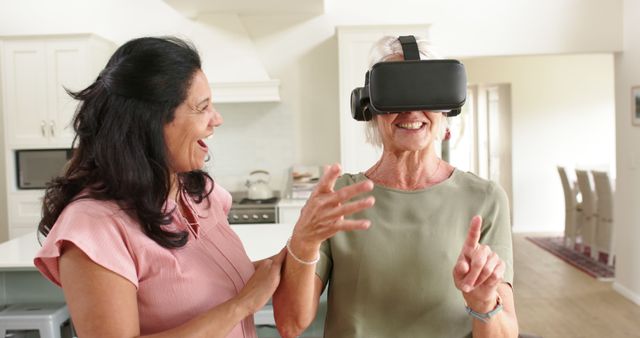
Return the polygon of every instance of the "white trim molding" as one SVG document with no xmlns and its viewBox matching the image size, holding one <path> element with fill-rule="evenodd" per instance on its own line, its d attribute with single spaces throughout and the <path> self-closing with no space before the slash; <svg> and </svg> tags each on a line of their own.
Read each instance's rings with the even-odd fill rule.
<svg viewBox="0 0 640 338">
<path fill-rule="evenodd" d="M 210 83 L 212 94 L 212 100 L 214 104 L 219 103 L 259 102 L 279 102 L 280 100 L 279 88 L 280 80 L 266 80 L 264 81 L 236 82 L 226 82 Z"/>
<path fill-rule="evenodd" d="M 640 294 L 638 294 L 632 291 L 626 287 L 615 281 L 612 285 L 613 289 L 625 297 L 633 302 L 638 305 L 640 305 Z"/>
</svg>

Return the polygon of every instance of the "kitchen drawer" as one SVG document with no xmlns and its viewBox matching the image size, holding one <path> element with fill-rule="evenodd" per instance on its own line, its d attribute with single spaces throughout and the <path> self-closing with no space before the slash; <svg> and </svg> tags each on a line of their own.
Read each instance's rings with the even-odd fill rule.
<svg viewBox="0 0 640 338">
<path fill-rule="evenodd" d="M 37 191 L 23 191 L 13 192 L 8 194 L 9 220 L 10 225 L 17 223 L 23 223 L 35 225 L 41 220 L 42 200 L 44 191 L 39 190 Z"/>
<path fill-rule="evenodd" d="M 33 223 L 35 224 L 27 225 L 14 225 L 9 227 L 9 238 L 10 240 L 31 233 L 35 233 L 35 231 L 37 231 L 37 223 Z M 33 240 L 36 241 L 37 239 L 35 235 L 34 236 Z"/>
<path fill-rule="evenodd" d="M 295 224 L 299 218 L 302 207 L 300 204 L 300 206 L 292 205 L 282 206 L 278 205 L 278 222 L 288 224 Z"/>
</svg>

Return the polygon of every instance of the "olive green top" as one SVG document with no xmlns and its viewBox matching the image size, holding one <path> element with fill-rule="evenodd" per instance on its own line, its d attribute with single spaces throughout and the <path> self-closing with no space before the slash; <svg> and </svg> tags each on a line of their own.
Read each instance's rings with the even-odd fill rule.
<svg viewBox="0 0 640 338">
<path fill-rule="evenodd" d="M 482 215 L 483 221 L 480 243 L 490 246 L 506 263 L 505 282 L 513 283 L 512 244 L 508 201 L 505 192 L 495 183 L 456 169 L 448 179 L 427 189 L 406 191 L 376 185 L 371 193 L 377 201 L 371 209 L 350 216 L 357 219 L 364 218 L 371 220 L 371 227 L 366 230 L 339 233 L 322 244 L 320 260 L 315 271 L 325 285 L 329 282 L 328 306 L 324 336 L 332 338 L 415 337 L 470 337 L 472 323 L 465 310 L 462 294 L 454 285 L 452 272 L 466 237 L 470 221 L 474 215 Z M 355 175 L 345 174 L 336 182 L 336 189 L 365 180 L 364 173 Z"/>
</svg>

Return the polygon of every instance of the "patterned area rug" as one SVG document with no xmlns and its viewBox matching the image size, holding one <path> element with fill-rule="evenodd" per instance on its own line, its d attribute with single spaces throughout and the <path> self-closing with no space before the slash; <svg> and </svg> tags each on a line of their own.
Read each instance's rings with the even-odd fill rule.
<svg viewBox="0 0 640 338">
<path fill-rule="evenodd" d="M 564 246 L 563 241 L 563 237 L 525 237 L 530 241 L 554 255 L 596 279 L 606 281 L 612 281 L 615 275 L 615 267 L 602 262 L 603 258 L 606 263 L 606 257 L 600 257 L 600 261 L 596 261 L 589 257 L 587 249 L 585 254 Z"/>
</svg>

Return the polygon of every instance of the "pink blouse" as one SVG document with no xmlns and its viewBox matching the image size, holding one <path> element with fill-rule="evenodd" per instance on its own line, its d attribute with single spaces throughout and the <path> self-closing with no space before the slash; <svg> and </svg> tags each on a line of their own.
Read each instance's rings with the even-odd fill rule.
<svg viewBox="0 0 640 338">
<path fill-rule="evenodd" d="M 64 209 L 34 260 L 35 265 L 45 277 L 60 286 L 58 260 L 63 241 L 71 242 L 83 251 L 94 262 L 122 276 L 136 286 L 141 334 L 146 335 L 176 327 L 237 295 L 254 273 L 254 268 L 244 249 L 240 239 L 230 227 L 226 218 L 231 204 L 231 194 L 217 184 L 208 198 L 197 205 L 187 194 L 182 194 L 182 200 L 186 201 L 198 223 L 190 225 L 177 208 L 167 229 L 189 229 L 189 240 L 184 247 L 173 249 L 164 248 L 145 235 L 138 223 L 124 212 L 113 202 L 84 199 L 72 202 Z M 257 337 L 252 316 L 248 316 L 234 327 L 227 337 Z M 170 211 L 177 205 L 169 200 L 166 205 Z"/>
</svg>

